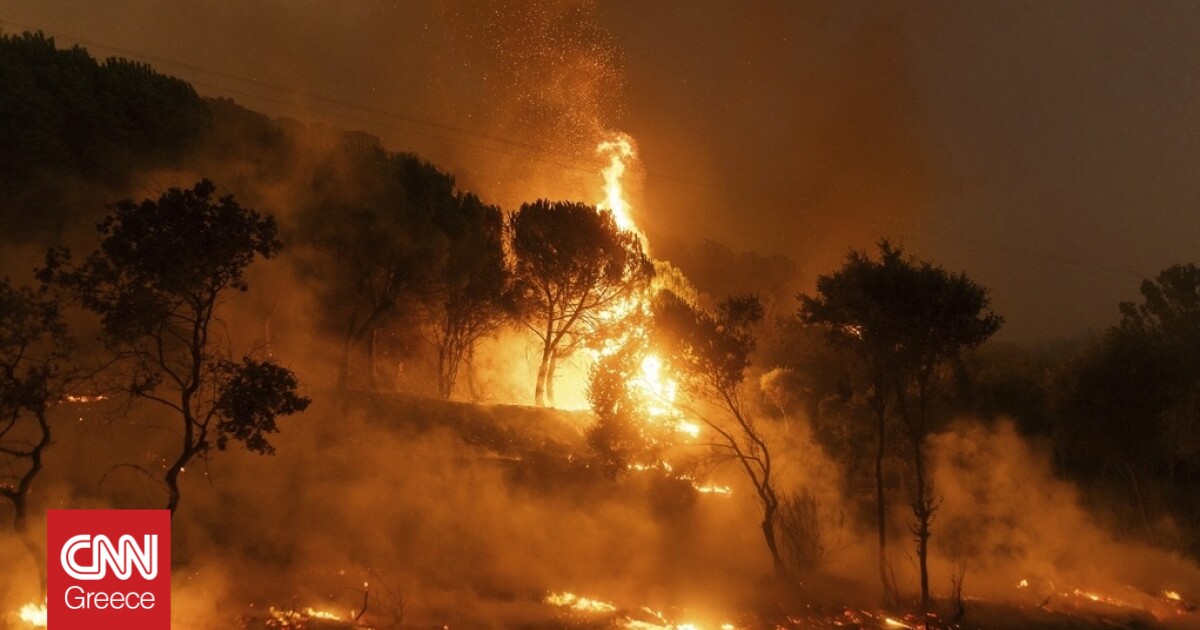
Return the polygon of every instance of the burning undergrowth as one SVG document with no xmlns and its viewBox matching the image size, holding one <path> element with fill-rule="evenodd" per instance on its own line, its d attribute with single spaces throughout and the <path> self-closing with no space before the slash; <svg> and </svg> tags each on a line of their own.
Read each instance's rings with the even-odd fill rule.
<svg viewBox="0 0 1200 630">
<path fill-rule="evenodd" d="M 558 584 L 641 600 L 673 599 L 681 587 L 673 575 L 697 585 L 696 598 L 719 594 L 725 571 L 709 571 L 730 539 L 722 532 L 736 517 L 685 486 L 646 477 L 618 487 L 587 466 L 578 414 L 514 407 L 476 408 L 460 404 L 378 397 L 329 403 L 313 410 L 281 434 L 276 457 L 262 459 L 241 453 L 186 469 L 187 499 L 176 520 L 175 627 L 218 628 L 246 616 L 274 623 L 303 623 L 299 617 L 278 619 L 268 611 L 329 611 L 345 622 L 370 599 L 363 622 L 379 627 L 402 610 L 406 623 L 478 624 L 481 620 L 534 619 L 552 614 L 541 599 Z M 130 507 L 157 503 L 162 492 L 146 473 L 162 465 L 144 440 L 131 439 L 156 423 L 142 414 L 115 423 L 107 414 L 85 415 L 65 429 L 48 468 L 66 473 L 46 480 L 46 498 L 51 505 Z M 3 556 L 15 567 L 26 561 L 6 537 Z M 478 426 L 505 427 L 512 431 L 481 435 Z M 30 596 L 24 589 L 13 589 L 14 604 Z"/>
<path fill-rule="evenodd" d="M 260 628 L 539 627 L 675 629 L 780 628 L 1051 627 L 1186 627 L 1197 619 L 1191 598 L 1200 588 L 1195 567 L 1169 553 L 1115 541 L 1080 508 L 1069 484 L 1053 481 L 1045 458 L 1004 426 L 965 425 L 935 438 L 938 489 L 945 498 L 934 574 L 949 577 L 953 562 L 966 560 L 965 621 L 879 613 L 865 571 L 870 555 L 851 531 L 852 544 L 807 578 L 799 595 L 781 596 L 770 584 L 753 579 L 770 568 L 754 528 L 749 492 L 735 474 L 705 480 L 733 488 L 732 496 L 701 494 L 689 483 L 654 470 L 613 480 L 592 467 L 583 436 L 587 415 L 511 406 L 485 407 L 412 398 L 354 394 L 317 405 L 282 433 L 274 459 L 238 454 L 188 471 L 188 496 L 175 527 L 178 565 L 173 573 L 175 628 Z M 156 488 L 121 460 L 152 466 L 133 436 L 155 420 L 139 415 L 123 422 L 71 407 L 78 416 L 53 454 L 55 469 L 71 473 L 47 481 L 47 501 L 82 506 L 132 506 L 154 501 Z M 25 561 L 7 537 L 1 550 L 14 567 Z M 29 594 L 12 587 L 7 608 L 14 611 Z M 97 444 L 138 445 L 114 454 Z M 793 482 L 807 477 L 807 470 L 795 470 Z"/>
</svg>

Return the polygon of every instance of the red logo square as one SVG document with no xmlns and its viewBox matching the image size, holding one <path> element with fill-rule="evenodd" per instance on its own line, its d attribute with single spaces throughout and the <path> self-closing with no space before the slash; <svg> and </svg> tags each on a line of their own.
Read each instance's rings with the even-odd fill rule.
<svg viewBox="0 0 1200 630">
<path fill-rule="evenodd" d="M 170 513 L 166 510 L 49 510 L 48 515 L 48 591 L 47 614 L 48 630 L 170 630 Z"/>
</svg>

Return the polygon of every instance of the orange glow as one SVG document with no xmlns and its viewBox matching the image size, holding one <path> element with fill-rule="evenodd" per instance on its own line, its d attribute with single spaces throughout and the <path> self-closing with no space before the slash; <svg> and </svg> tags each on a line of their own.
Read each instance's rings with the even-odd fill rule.
<svg viewBox="0 0 1200 630">
<path fill-rule="evenodd" d="M 286 609 L 278 609 L 270 606 L 269 611 L 271 618 L 267 620 L 266 625 L 270 627 L 295 628 L 303 628 L 309 620 L 336 621 L 342 621 L 341 617 L 333 613 L 309 607 L 301 611 Z"/>
<path fill-rule="evenodd" d="M 21 607 L 18 612 L 18 616 L 21 621 L 33 627 L 47 627 L 47 610 L 46 603 L 33 603 L 31 602 Z"/>
<path fill-rule="evenodd" d="M 637 158 L 633 140 L 627 134 L 615 133 L 612 137 L 599 143 L 595 150 L 609 161 L 601 172 L 603 183 L 603 198 L 596 206 L 601 209 L 611 211 L 619 229 L 635 233 L 644 249 L 648 248 L 646 240 L 633 218 L 630 203 L 624 187 L 624 178 L 629 163 Z M 662 360 L 654 354 L 648 354 L 640 359 L 638 373 L 630 378 L 627 384 L 628 389 L 639 398 L 653 421 L 671 422 L 677 431 L 693 438 L 700 434 L 700 426 L 682 420 L 675 407 L 678 388 L 676 381 L 666 376 Z M 634 314 L 647 314 L 651 295 L 645 292 L 640 292 L 609 307 L 598 316 L 601 321 L 607 323 L 619 322 Z M 646 331 L 640 328 L 629 332 L 624 338 L 603 340 L 599 349 L 593 352 L 592 360 L 613 354 L 631 340 L 645 337 Z"/>
<path fill-rule="evenodd" d="M 645 239 L 634 221 L 630 212 L 631 206 L 625 194 L 622 181 L 627 169 L 626 162 L 635 159 L 636 155 L 631 137 L 619 132 L 612 139 L 601 142 L 597 147 L 597 153 L 608 160 L 608 165 L 601 171 L 604 181 L 604 199 L 598 203 L 598 208 L 611 211 L 620 230 L 634 231 L 645 246 Z"/>
<path fill-rule="evenodd" d="M 72 403 L 85 404 L 107 400 L 107 396 L 101 395 L 96 395 L 92 396 L 86 395 L 67 395 L 64 399 L 64 401 Z"/>
<path fill-rule="evenodd" d="M 609 603 L 594 599 L 579 596 L 570 592 L 564 592 L 560 593 L 551 593 L 545 598 L 544 602 L 551 605 L 567 608 L 580 612 L 599 613 L 603 613 L 612 612 L 616 610 L 615 606 Z"/>
</svg>

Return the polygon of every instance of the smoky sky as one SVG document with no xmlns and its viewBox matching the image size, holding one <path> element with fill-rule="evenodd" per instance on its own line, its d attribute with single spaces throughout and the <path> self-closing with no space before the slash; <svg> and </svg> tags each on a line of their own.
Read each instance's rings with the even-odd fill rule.
<svg viewBox="0 0 1200 630">
<path fill-rule="evenodd" d="M 249 2 L 116 0 L 98 5 L 60 0 L 10 0 L 0 6 L 0 29 L 40 28 L 69 44 L 81 38 L 97 57 L 137 54 L 160 70 L 193 81 L 202 94 L 228 96 L 255 110 L 375 133 L 392 149 L 414 151 L 457 174 L 461 184 L 507 207 L 543 196 L 587 196 L 596 184 L 589 147 L 595 134 L 614 129 L 630 133 L 641 151 L 634 215 L 650 233 L 692 242 L 710 238 L 741 250 L 788 254 L 801 265 L 800 290 L 808 290 L 815 275 L 831 271 L 850 247 L 864 248 L 885 235 L 992 288 L 995 308 L 1008 319 L 1004 337 L 1025 341 L 1077 336 L 1115 321 L 1117 301 L 1137 298 L 1137 282 L 1174 263 L 1200 260 L 1200 117 L 1200 42 L 1200 6 L 1188 3 L 881 3 L 557 1 L 513 2 Z"/>
</svg>

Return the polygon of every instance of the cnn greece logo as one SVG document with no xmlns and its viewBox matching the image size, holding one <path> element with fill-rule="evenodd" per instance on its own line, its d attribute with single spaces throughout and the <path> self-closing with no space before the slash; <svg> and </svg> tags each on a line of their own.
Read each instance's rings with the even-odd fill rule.
<svg viewBox="0 0 1200 630">
<path fill-rule="evenodd" d="M 132 536 L 124 535 L 119 538 L 117 545 L 113 544 L 107 536 L 82 534 L 69 539 L 62 548 L 60 560 L 64 571 L 72 578 L 85 581 L 102 580 L 110 567 L 117 578 L 121 580 L 129 580 L 135 567 L 145 580 L 155 580 L 158 570 L 157 547 L 158 535 L 146 535 L 141 546 L 137 544 Z M 78 563 L 77 552 L 90 550 L 92 562 L 86 566 Z"/>
<path fill-rule="evenodd" d="M 49 561 L 47 619 L 49 630 L 168 630 L 170 626 L 170 514 L 165 510 L 51 510 L 48 515 L 48 548 Z"/>
</svg>

